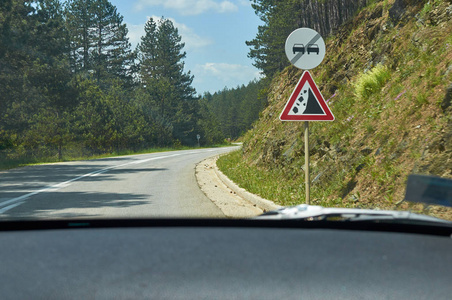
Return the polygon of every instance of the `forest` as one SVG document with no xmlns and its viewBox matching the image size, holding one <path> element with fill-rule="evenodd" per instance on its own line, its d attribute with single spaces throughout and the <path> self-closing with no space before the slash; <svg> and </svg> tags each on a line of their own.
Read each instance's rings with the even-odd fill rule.
<svg viewBox="0 0 452 300">
<path fill-rule="evenodd" d="M 260 113 L 267 106 L 266 83 L 265 79 L 251 81 L 246 85 L 239 86 L 235 88 L 226 88 L 213 94 L 207 93 L 204 95 L 203 99 L 209 109 L 216 117 L 222 133 L 226 137 L 234 140 L 238 138 L 251 128 L 253 122 L 259 119 Z"/>
<path fill-rule="evenodd" d="M 192 85 L 194 76 L 184 68 L 185 46 L 177 29 L 169 19 L 148 20 L 140 43 L 133 50 L 128 38 L 128 29 L 116 7 L 107 0 L 5 0 L 0 2 L 0 160 L 41 160 L 46 157 L 55 160 L 126 151 L 137 151 L 157 147 L 196 146 L 198 133 L 202 147 L 236 139 L 249 130 L 267 104 L 267 90 L 272 79 L 289 64 L 284 53 L 285 38 L 297 27 L 311 27 L 326 37 L 372 0 L 347 1 L 343 0 L 251 0 L 251 6 L 264 25 L 257 27 L 257 36 L 246 43 L 249 48 L 248 56 L 262 73 L 262 78 L 237 87 L 226 87 L 221 91 L 199 95 Z"/>
<path fill-rule="evenodd" d="M 107 0 L 36 0 L 32 1 L 6 0 L 0 2 L 0 160 L 52 158 L 62 160 L 71 157 L 83 157 L 106 153 L 117 153 L 124 150 L 135 151 L 155 147 L 197 146 L 197 134 L 201 136 L 200 145 L 222 144 L 228 138 L 236 138 L 250 127 L 251 123 L 258 118 L 258 114 L 265 100 L 258 100 L 258 82 L 250 82 L 252 95 L 245 95 L 245 86 L 224 90 L 213 95 L 207 94 L 201 97 L 192 86 L 193 75 L 184 69 L 185 50 L 177 29 L 171 21 L 164 18 L 157 20 L 149 19 L 145 25 L 145 33 L 136 49 L 132 49 L 127 35 L 128 30 L 118 9 Z"/>
</svg>

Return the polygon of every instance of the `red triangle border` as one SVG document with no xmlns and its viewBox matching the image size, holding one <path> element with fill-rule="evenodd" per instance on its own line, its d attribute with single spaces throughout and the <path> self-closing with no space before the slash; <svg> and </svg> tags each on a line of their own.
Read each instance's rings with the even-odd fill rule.
<svg viewBox="0 0 452 300">
<path fill-rule="evenodd" d="M 334 121 L 335 118 L 325 101 L 313 79 L 309 71 L 304 71 L 300 79 L 291 95 L 282 112 L 280 116 L 280 121 Z M 317 100 L 320 105 L 325 113 L 324 115 L 289 115 L 290 110 L 301 91 L 307 80 L 309 85 Z"/>
</svg>

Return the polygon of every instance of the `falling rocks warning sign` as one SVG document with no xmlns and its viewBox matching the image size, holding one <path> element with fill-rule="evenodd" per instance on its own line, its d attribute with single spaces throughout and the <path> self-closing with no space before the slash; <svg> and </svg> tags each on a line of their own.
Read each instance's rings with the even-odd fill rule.
<svg viewBox="0 0 452 300">
<path fill-rule="evenodd" d="M 280 121 L 334 121 L 334 116 L 325 101 L 311 75 L 307 70 L 302 75 L 284 108 L 280 116 Z"/>
</svg>

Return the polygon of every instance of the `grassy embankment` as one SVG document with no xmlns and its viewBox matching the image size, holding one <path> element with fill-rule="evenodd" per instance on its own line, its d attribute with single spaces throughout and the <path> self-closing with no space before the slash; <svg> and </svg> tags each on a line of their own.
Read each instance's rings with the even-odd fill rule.
<svg viewBox="0 0 452 300">
<path fill-rule="evenodd" d="M 332 36 L 327 39 L 327 54 L 322 64 L 310 72 L 337 119 L 333 122 L 310 122 L 311 192 L 312 204 L 325 206 L 391 209 L 407 209 L 445 218 L 452 219 L 450 210 L 434 206 L 415 205 L 404 201 L 405 186 L 408 174 L 428 174 L 452 178 L 452 109 L 445 95 L 452 82 L 452 22 L 449 1 L 438 0 L 408 8 L 400 20 L 390 20 L 388 10 L 395 1 L 380 1 L 359 12 L 355 18 L 343 26 Z M 244 137 L 242 150 L 220 158 L 218 165 L 223 172 L 245 189 L 282 205 L 304 204 L 304 146 L 302 122 L 280 122 L 279 116 L 302 72 L 291 66 L 274 78 L 269 90 L 269 105 L 263 112 L 260 119 Z"/>
</svg>

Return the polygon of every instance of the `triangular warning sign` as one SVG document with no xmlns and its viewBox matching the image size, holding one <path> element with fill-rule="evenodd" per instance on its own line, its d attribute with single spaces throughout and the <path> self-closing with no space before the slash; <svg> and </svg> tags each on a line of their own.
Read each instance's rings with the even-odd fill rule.
<svg viewBox="0 0 452 300">
<path fill-rule="evenodd" d="M 285 121 L 334 121 L 334 116 L 327 105 L 312 77 L 308 71 L 305 71 L 301 77 L 284 108 L 280 116 L 280 120 Z"/>
</svg>

